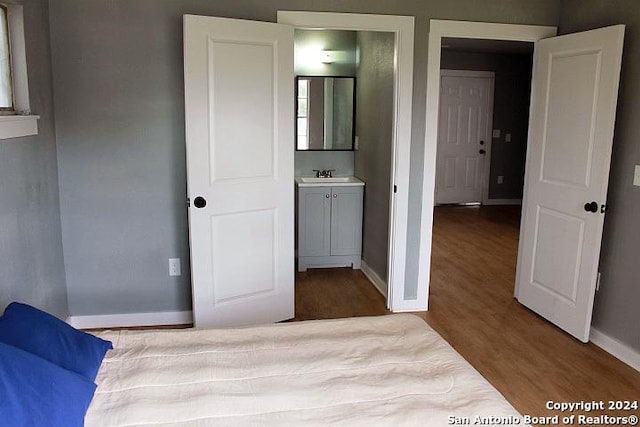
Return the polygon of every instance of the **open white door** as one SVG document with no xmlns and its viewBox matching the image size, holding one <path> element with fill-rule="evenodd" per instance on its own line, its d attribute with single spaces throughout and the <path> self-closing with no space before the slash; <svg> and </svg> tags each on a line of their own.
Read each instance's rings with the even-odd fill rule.
<svg viewBox="0 0 640 427">
<path fill-rule="evenodd" d="M 538 42 L 535 47 L 529 137 L 515 297 L 523 304 L 582 341 L 588 342 L 597 276 L 607 190 L 624 34 L 624 26 L 620 25 L 596 30 L 550 38 Z"/>
<path fill-rule="evenodd" d="M 294 317 L 294 285 L 293 116 L 293 27 L 279 24 L 184 15 L 185 114 L 190 235 L 194 323 L 196 327 L 224 327 L 279 321 Z"/>
</svg>

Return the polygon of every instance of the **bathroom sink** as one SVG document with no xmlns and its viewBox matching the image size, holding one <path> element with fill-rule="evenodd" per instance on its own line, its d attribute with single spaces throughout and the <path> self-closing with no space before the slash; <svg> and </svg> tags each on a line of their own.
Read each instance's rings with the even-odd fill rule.
<svg viewBox="0 0 640 427">
<path fill-rule="evenodd" d="M 364 182 L 357 178 L 352 176 L 346 177 L 296 177 L 296 182 L 299 184 L 297 185 L 303 187 L 318 186 L 363 186 Z"/>
</svg>

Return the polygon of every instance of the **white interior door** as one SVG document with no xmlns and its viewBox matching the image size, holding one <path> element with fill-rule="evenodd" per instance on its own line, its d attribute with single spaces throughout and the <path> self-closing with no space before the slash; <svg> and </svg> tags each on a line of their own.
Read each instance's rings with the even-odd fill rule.
<svg viewBox="0 0 640 427">
<path fill-rule="evenodd" d="M 279 24 L 184 15 L 184 34 L 185 113 L 190 234 L 194 323 L 196 327 L 221 327 L 280 321 L 294 316 L 294 258 L 293 87 L 293 27 Z"/>
<path fill-rule="evenodd" d="M 483 72 L 441 70 L 441 81 L 438 134 L 436 186 L 436 204 L 457 203 L 473 203 L 482 201 L 483 182 L 486 157 L 491 134 L 493 99 L 493 73 Z"/>
<path fill-rule="evenodd" d="M 535 45 L 530 124 L 516 288 L 516 297 L 523 304 L 584 342 L 588 341 L 596 282 L 604 216 L 602 208 L 606 199 L 624 32 L 623 25 L 541 40 Z"/>
</svg>

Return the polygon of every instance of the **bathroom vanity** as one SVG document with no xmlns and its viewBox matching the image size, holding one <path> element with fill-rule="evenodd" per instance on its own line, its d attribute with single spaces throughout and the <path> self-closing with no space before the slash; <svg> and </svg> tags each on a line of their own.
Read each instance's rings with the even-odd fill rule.
<svg viewBox="0 0 640 427">
<path fill-rule="evenodd" d="M 297 197 L 297 229 L 298 271 L 305 271 L 309 268 L 346 267 L 360 269 L 362 245 L 362 223 L 364 182 L 354 177 L 296 177 Z"/>
</svg>

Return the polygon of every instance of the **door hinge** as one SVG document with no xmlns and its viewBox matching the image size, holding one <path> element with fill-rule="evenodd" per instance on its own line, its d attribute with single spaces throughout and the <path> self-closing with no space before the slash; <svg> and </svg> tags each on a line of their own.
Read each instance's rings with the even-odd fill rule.
<svg viewBox="0 0 640 427">
<path fill-rule="evenodd" d="M 598 272 L 597 276 L 596 285 L 596 292 L 600 290 L 601 278 L 601 272 Z"/>
<path fill-rule="evenodd" d="M 393 188 L 393 192 L 396 193 L 397 193 L 397 185 L 394 185 Z"/>
</svg>

